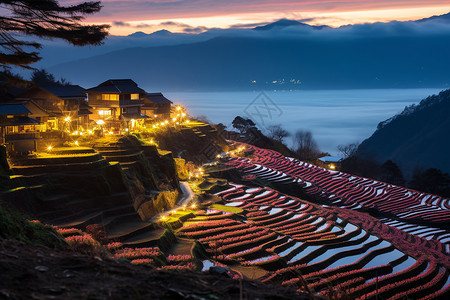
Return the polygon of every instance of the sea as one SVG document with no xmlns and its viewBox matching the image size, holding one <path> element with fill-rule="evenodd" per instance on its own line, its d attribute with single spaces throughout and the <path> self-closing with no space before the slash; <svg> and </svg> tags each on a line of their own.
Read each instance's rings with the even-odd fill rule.
<svg viewBox="0 0 450 300">
<path fill-rule="evenodd" d="M 249 91 L 227 92 L 165 92 L 164 95 L 176 104 L 185 106 L 190 116 L 205 118 L 214 123 L 222 123 L 232 130 L 232 121 L 237 116 L 251 118 L 262 131 L 266 133 L 271 125 L 280 125 L 290 133 L 291 137 L 286 138 L 285 142 L 289 147 L 293 146 L 293 136 L 297 130 L 307 130 L 311 132 L 321 151 L 330 153 L 331 155 L 340 156 L 336 146 L 352 143 L 359 143 L 372 135 L 379 123 L 401 112 L 407 106 L 418 103 L 423 99 L 431 95 L 439 93 L 442 89 L 425 88 L 427 89 L 371 89 L 349 90 L 306 90 L 284 91 Z"/>
</svg>

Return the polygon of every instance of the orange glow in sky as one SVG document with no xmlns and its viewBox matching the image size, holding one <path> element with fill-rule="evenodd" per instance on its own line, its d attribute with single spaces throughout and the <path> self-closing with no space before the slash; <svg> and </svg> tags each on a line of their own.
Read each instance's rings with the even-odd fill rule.
<svg viewBox="0 0 450 300">
<path fill-rule="evenodd" d="M 197 33 L 210 28 L 228 28 L 235 25 L 269 23 L 282 18 L 295 19 L 311 25 L 327 25 L 335 27 L 348 24 L 382 22 L 397 20 L 401 21 L 410 20 L 415 20 L 432 16 L 445 14 L 450 12 L 450 0 L 431 0 L 427 1 L 409 0 L 346 0 L 299 0 L 295 1 L 287 0 L 274 1 L 266 0 L 228 1 L 206 0 L 168 0 L 136 1 L 102 0 L 103 8 L 100 13 L 88 18 L 86 22 L 111 24 L 110 33 L 114 35 L 127 35 L 137 31 L 148 33 L 163 29 L 169 30 L 173 32 L 188 32 Z M 73 3 L 78 1 L 62 0 L 63 3 Z"/>
</svg>

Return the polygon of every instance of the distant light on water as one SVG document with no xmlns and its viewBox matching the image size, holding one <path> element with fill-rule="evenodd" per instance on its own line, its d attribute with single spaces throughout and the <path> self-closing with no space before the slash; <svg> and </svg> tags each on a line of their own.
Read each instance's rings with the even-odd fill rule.
<svg viewBox="0 0 450 300">
<path fill-rule="evenodd" d="M 405 106 L 418 103 L 427 96 L 438 93 L 442 89 L 381 89 L 377 90 L 318 90 L 265 92 L 270 99 L 282 110 L 282 115 L 267 121 L 266 126 L 280 124 L 293 135 L 296 130 L 302 129 L 311 130 L 322 151 L 328 152 L 333 155 L 338 155 L 337 145 L 363 141 L 374 132 L 379 122 L 383 121 L 402 111 Z M 186 107 L 189 115 L 196 116 L 205 115 L 212 123 L 222 123 L 232 130 L 232 121 L 236 115 L 246 117 L 244 110 L 258 95 L 257 91 L 243 92 L 164 92 L 169 99 Z M 287 145 L 292 147 L 292 138 L 286 140 Z"/>
</svg>

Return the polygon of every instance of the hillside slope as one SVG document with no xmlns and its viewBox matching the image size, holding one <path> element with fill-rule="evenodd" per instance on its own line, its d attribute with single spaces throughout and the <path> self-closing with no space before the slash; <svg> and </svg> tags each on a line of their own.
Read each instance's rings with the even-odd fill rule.
<svg viewBox="0 0 450 300">
<path fill-rule="evenodd" d="M 358 154 L 363 157 L 383 162 L 389 159 L 397 163 L 400 167 L 407 175 L 412 173 L 416 167 L 440 169 L 445 172 L 450 172 L 450 161 L 448 158 L 448 150 L 450 146 L 450 141 L 448 137 L 450 130 L 450 89 L 442 92 L 436 95 L 431 96 L 421 101 L 419 105 L 413 105 L 405 108 L 403 112 L 379 124 L 377 129 L 371 137 L 362 142 L 358 150 Z"/>
</svg>

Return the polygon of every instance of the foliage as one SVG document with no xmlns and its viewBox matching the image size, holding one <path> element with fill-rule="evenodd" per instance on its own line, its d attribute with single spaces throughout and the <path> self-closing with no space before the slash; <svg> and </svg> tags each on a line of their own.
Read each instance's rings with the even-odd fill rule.
<svg viewBox="0 0 450 300">
<path fill-rule="evenodd" d="M 396 185 L 403 186 L 405 185 L 405 180 L 401 171 L 397 164 L 396 164 L 391 160 L 387 160 L 381 167 L 381 174 L 379 178 L 379 180 Z"/>
<path fill-rule="evenodd" d="M 341 144 L 337 146 L 338 151 L 339 151 L 344 159 L 350 158 L 355 156 L 357 152 L 358 146 L 359 148 L 359 143 L 355 142 L 357 143 L 344 144 Z"/>
<path fill-rule="evenodd" d="M 84 253 L 84 254 L 101 255 L 105 253 L 105 250 L 102 245 L 89 234 L 83 233 L 85 234 L 70 236 L 65 238 L 67 243 L 70 245 L 71 249 L 77 252 Z"/>
<path fill-rule="evenodd" d="M 185 181 L 189 179 L 189 172 L 187 168 L 186 167 L 186 163 L 184 159 L 180 158 L 174 158 L 176 169 L 177 175 L 179 180 Z"/>
<path fill-rule="evenodd" d="M 239 116 L 237 116 L 232 122 L 233 127 L 240 131 L 243 134 L 248 134 L 252 129 L 256 129 L 256 125 L 251 119 L 247 119 Z"/>
<path fill-rule="evenodd" d="M 0 238 L 9 239 L 15 239 L 28 244 L 38 244 L 53 248 L 63 248 L 67 246 L 63 239 L 60 237 L 52 226 L 43 224 L 38 221 L 29 221 L 15 209 L 0 202 Z"/>
<path fill-rule="evenodd" d="M 273 139 L 282 143 L 284 138 L 290 136 L 290 133 L 286 130 L 281 127 L 281 125 L 272 125 L 267 128 L 270 134 L 269 137 Z"/>
<path fill-rule="evenodd" d="M 446 197 L 450 197 L 450 176 L 448 173 L 444 173 L 440 170 L 434 168 L 430 168 L 426 170 L 416 169 L 413 175 L 413 177 L 410 183 L 410 187 L 417 190 L 429 193 L 440 195 Z"/>
<path fill-rule="evenodd" d="M 158 194 L 154 202 L 154 207 L 157 213 L 158 212 L 162 212 L 173 207 L 177 199 L 179 194 L 177 190 L 173 191 L 163 191 Z"/>
<path fill-rule="evenodd" d="M 70 85 L 70 82 L 63 78 L 59 79 L 61 80 L 56 80 L 53 74 L 52 74 L 48 72 L 44 69 L 38 69 L 40 70 L 36 70 L 32 73 L 31 80 L 31 81 L 40 86 L 45 85 L 57 85 L 59 86 Z"/>
<path fill-rule="evenodd" d="M 83 235 L 83 233 L 80 229 L 74 228 L 57 228 L 57 232 L 61 235 L 65 237 L 70 236 L 79 235 Z"/>
<path fill-rule="evenodd" d="M 294 138 L 294 150 L 297 154 L 300 159 L 305 160 L 313 160 L 319 157 L 321 153 L 317 144 L 317 143 L 313 137 L 311 131 L 304 130 L 300 130 L 295 133 Z"/>
<path fill-rule="evenodd" d="M 0 53 L 0 66 L 7 68 L 12 65 L 30 69 L 28 65 L 40 60 L 39 53 L 30 49 L 38 50 L 42 46 L 37 42 L 18 39 L 16 33 L 36 36 L 40 38 L 57 38 L 65 40 L 74 45 L 79 46 L 100 44 L 107 35 L 108 25 L 89 25 L 81 23 L 85 16 L 99 12 L 101 8 L 100 2 L 86 2 L 74 5 L 62 6 L 55 0 L 42 0 L 38 1 L 22 0 L 20 1 L 1 1 L 3 14 L 0 17 L 2 32 L 0 40 L 2 50 Z"/>
<path fill-rule="evenodd" d="M 103 244 L 107 243 L 107 239 L 105 231 L 101 228 L 99 224 L 91 224 L 86 227 L 86 232 L 89 234 L 96 240 Z"/>
</svg>

